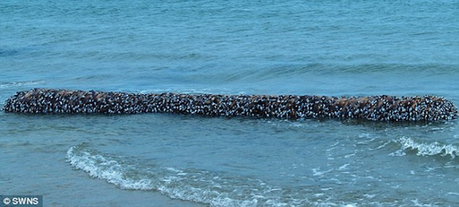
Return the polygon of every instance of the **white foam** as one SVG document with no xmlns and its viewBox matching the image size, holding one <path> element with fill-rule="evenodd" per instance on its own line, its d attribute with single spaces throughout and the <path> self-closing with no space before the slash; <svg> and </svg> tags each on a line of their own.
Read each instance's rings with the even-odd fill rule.
<svg viewBox="0 0 459 207">
<path fill-rule="evenodd" d="M 279 186 L 273 186 L 260 180 L 236 176 L 229 176 L 225 174 L 208 172 L 209 171 L 190 169 L 180 169 L 169 167 L 147 166 L 139 166 L 130 163 L 140 163 L 138 162 L 130 162 L 124 158 L 122 159 L 118 157 L 104 154 L 92 149 L 85 143 L 70 148 L 67 153 L 68 162 L 75 168 L 84 171 L 91 177 L 104 180 L 123 189 L 151 191 L 157 191 L 173 199 L 177 199 L 206 204 L 210 206 L 241 206 L 245 207 L 258 206 L 353 206 L 357 204 L 338 201 L 334 201 L 333 196 L 326 192 L 334 189 L 332 188 L 308 189 L 304 188 L 290 189 L 286 189 Z M 321 176 L 333 170 L 322 171 L 319 167 L 313 170 L 316 176 Z M 371 194 L 364 194 L 366 199 L 372 200 L 375 196 Z M 338 180 L 334 178 L 331 180 L 339 184 L 343 184 Z M 348 165 L 343 165 L 341 169 L 345 169 Z"/>
<path fill-rule="evenodd" d="M 206 94 L 215 93 L 222 94 L 226 94 L 230 93 L 230 91 L 222 89 L 223 90 L 216 90 L 203 88 L 203 89 L 183 88 L 164 88 L 160 89 L 152 89 L 140 90 L 139 93 L 142 94 L 157 93 L 155 94 L 162 93 L 172 93 L 191 94 Z M 240 93 L 238 94 L 243 94 L 241 93 Z"/>
<path fill-rule="evenodd" d="M 145 179 L 135 180 L 126 177 L 125 171 L 121 165 L 117 161 L 113 160 L 108 160 L 100 155 L 93 155 L 88 152 L 82 151 L 76 152 L 77 148 L 81 146 L 82 145 L 72 147 L 68 150 L 67 155 L 68 160 L 71 165 L 88 173 L 92 177 L 102 179 L 121 188 L 125 189 L 140 190 L 150 190 L 154 189 L 151 182 Z"/>
<path fill-rule="evenodd" d="M 369 199 L 371 199 L 377 196 L 374 194 L 364 194 L 363 196 Z"/>
<path fill-rule="evenodd" d="M 339 168 L 337 169 L 341 171 L 346 169 L 350 164 L 348 163 L 346 164 L 345 164 L 339 167 Z"/>
<path fill-rule="evenodd" d="M 414 199 L 410 201 L 413 203 L 413 206 L 420 207 L 430 207 L 435 205 L 429 204 L 425 204 L 418 201 L 420 200 L 416 199 Z"/>
<path fill-rule="evenodd" d="M 370 138 L 372 135 L 368 133 L 361 133 L 359 136 L 359 138 Z"/>
<path fill-rule="evenodd" d="M 378 150 L 383 148 L 389 144 L 393 142 L 391 141 L 387 141 L 385 142 L 381 145 L 375 148 L 371 148 L 370 150 Z"/>
<path fill-rule="evenodd" d="M 45 81 L 41 81 L 41 80 L 39 81 L 25 81 L 15 82 L 3 83 L 5 84 L 0 84 L 0 89 L 4 89 L 14 87 L 20 87 L 25 86 L 36 85 L 45 83 Z"/>
<path fill-rule="evenodd" d="M 419 142 L 409 137 L 404 136 L 394 142 L 401 144 L 401 151 L 412 150 L 413 150 L 417 151 L 416 155 L 423 156 L 432 156 L 436 155 L 445 156 L 449 156 L 453 159 L 457 156 L 459 155 L 459 149 L 457 146 L 450 144 L 442 144 L 438 142 L 426 143 Z M 404 153 L 395 153 L 398 155 L 404 155 Z"/>
<path fill-rule="evenodd" d="M 457 192 L 448 192 L 447 195 L 450 195 L 459 196 L 459 193 Z"/>
<path fill-rule="evenodd" d="M 140 190 L 152 190 L 157 191 L 171 198 L 207 204 L 211 206 L 294 206 L 309 206 L 312 204 L 304 197 L 304 193 L 299 192 L 288 199 L 282 197 L 288 192 L 284 189 L 279 187 L 269 185 L 259 180 L 242 177 L 226 177 L 222 175 L 217 175 L 207 171 L 191 170 L 183 170 L 172 168 L 163 168 L 157 167 L 154 169 L 148 168 L 148 172 L 136 166 L 120 161 L 115 157 L 104 155 L 96 151 L 92 151 L 84 144 L 80 144 L 69 149 L 67 153 L 67 159 L 72 166 L 87 173 L 92 177 L 104 180 L 123 189 Z"/>
<path fill-rule="evenodd" d="M 207 94 L 211 92 L 208 90 L 187 89 L 180 89 L 170 88 L 166 88 L 164 89 L 154 89 L 142 90 L 138 93 L 144 94 L 155 93 L 175 93 L 192 94 Z"/>
<path fill-rule="evenodd" d="M 328 173 L 332 171 L 332 169 L 331 169 L 324 171 L 320 171 L 320 167 L 318 168 L 314 168 L 312 169 L 313 173 L 313 176 L 323 176 Z"/>
</svg>

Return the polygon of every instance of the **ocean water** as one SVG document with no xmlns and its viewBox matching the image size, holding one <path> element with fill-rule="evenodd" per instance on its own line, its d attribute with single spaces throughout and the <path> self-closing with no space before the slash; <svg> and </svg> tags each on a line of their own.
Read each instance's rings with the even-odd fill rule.
<svg viewBox="0 0 459 207">
<path fill-rule="evenodd" d="M 289 94 L 324 95 L 336 96 L 395 95 L 399 96 L 430 95 L 442 96 L 459 105 L 459 2 L 454 0 L 420 1 L 213 1 L 206 0 L 192 1 L 103 0 L 61 1 L 35 0 L 31 1 L 1 0 L 0 6 L 0 106 L 17 91 L 33 88 L 52 88 L 150 93 Z M 12 114 L 0 112 L 0 195 L 43 195 L 45 206 L 459 206 L 459 121 L 427 123 L 394 123 L 351 120 L 296 120 L 204 117 L 187 115 L 159 114 L 125 115 L 37 115 Z"/>
</svg>

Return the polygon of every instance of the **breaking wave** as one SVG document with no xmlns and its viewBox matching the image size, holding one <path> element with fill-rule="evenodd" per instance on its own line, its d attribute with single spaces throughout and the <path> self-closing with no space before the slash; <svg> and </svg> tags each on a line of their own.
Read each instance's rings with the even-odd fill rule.
<svg viewBox="0 0 459 207">
<path fill-rule="evenodd" d="M 87 144 L 83 143 L 69 149 L 67 153 L 67 159 L 74 168 L 81 170 L 87 173 L 92 177 L 104 180 L 123 189 L 140 190 L 147 190 L 157 191 L 173 199 L 177 199 L 218 206 L 302 206 L 321 205 L 319 200 L 312 202 L 305 198 L 308 194 L 307 189 L 296 189 L 293 191 L 279 187 L 271 186 L 261 180 L 242 177 L 224 175 L 220 173 L 216 173 L 202 170 L 186 169 L 182 170 L 178 169 L 144 165 L 136 167 L 135 162 L 125 162 L 119 158 L 108 155 L 103 155 L 96 151 L 90 149 Z"/>
<path fill-rule="evenodd" d="M 176 199 L 204 204 L 211 206 L 242 206 L 246 207 L 259 206 L 356 206 L 357 204 L 365 206 L 390 206 L 408 202 L 403 200 L 382 201 L 367 193 L 362 195 L 358 193 L 351 197 L 345 193 L 341 194 L 334 192 L 333 188 L 326 188 L 322 186 L 311 186 L 286 187 L 273 185 L 259 179 L 220 172 L 213 172 L 204 170 L 188 168 L 180 169 L 149 164 L 144 162 L 116 156 L 99 152 L 85 143 L 71 147 L 67 152 L 67 160 L 75 169 L 84 171 L 91 177 L 103 180 L 122 189 L 158 192 L 172 199 Z M 457 148 L 444 147 L 440 144 L 420 144 L 409 138 L 403 138 L 398 141 L 402 146 L 402 150 L 417 150 L 419 155 L 445 155 L 457 156 Z"/>
<path fill-rule="evenodd" d="M 436 156 L 438 155 L 444 157 L 451 157 L 452 160 L 459 155 L 459 147 L 455 145 L 451 144 L 445 144 L 437 142 L 427 143 L 418 141 L 409 137 L 404 136 L 399 139 L 394 141 L 394 142 L 402 146 L 399 150 L 391 155 L 403 155 L 405 151 L 415 151 L 417 156 Z"/>
</svg>

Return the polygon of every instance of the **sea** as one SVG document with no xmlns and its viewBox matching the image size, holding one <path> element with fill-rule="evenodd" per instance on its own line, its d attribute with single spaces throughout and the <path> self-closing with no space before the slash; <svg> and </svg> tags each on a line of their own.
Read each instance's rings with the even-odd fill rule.
<svg viewBox="0 0 459 207">
<path fill-rule="evenodd" d="M 1 0 L 0 5 L 0 106 L 18 91 L 39 88 L 130 92 L 137 93 L 238 94 L 355 96 L 386 95 L 405 96 L 439 95 L 459 105 L 459 0 L 380 0 L 356 1 L 244 0 L 166 0 L 83 0 L 75 1 L 29 0 Z M 248 206 L 459 206 L 459 121 L 419 122 L 381 122 L 341 119 L 314 119 L 286 120 L 270 118 L 220 117 L 168 114 L 106 115 L 35 115 L 0 112 L 0 195 L 43 195 L 44 206 Z"/>
</svg>

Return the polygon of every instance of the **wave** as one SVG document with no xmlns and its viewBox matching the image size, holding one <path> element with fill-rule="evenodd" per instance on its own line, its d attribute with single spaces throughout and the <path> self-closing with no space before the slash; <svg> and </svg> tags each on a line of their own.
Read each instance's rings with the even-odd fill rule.
<svg viewBox="0 0 459 207">
<path fill-rule="evenodd" d="M 231 94 L 231 91 L 229 90 L 220 90 L 205 88 L 201 89 L 183 88 L 164 88 L 160 89 L 148 89 L 137 91 L 141 94 L 145 94 L 154 93 L 158 94 L 163 93 L 168 93 L 166 92 L 173 93 L 192 94 L 216 94 L 214 93 L 223 94 Z M 246 94 L 243 92 L 239 92 L 236 94 Z"/>
<path fill-rule="evenodd" d="M 416 140 L 409 137 L 404 136 L 399 139 L 393 141 L 401 146 L 400 150 L 399 150 L 391 155 L 404 155 L 406 151 L 415 151 L 417 156 L 434 156 L 451 157 L 452 160 L 459 155 L 459 147 L 455 145 L 451 144 L 445 144 L 437 142 L 428 143 L 424 143 Z"/>
<path fill-rule="evenodd" d="M 37 81 L 24 81 L 12 82 L 0 83 L 0 89 L 5 89 L 15 87 L 29 86 L 34 85 L 44 84 L 45 82 L 46 81 L 39 80 Z"/>
<path fill-rule="evenodd" d="M 459 64 L 429 63 L 417 63 L 413 64 L 405 63 L 355 63 L 340 62 L 332 63 L 316 62 L 306 63 L 302 62 L 294 63 L 283 63 L 245 65 L 235 66 L 229 66 L 225 68 L 214 68 L 214 65 L 209 68 L 197 68 L 191 72 L 187 69 L 179 70 L 175 73 L 170 73 L 170 79 L 179 75 L 186 75 L 180 78 L 200 82 L 204 81 L 207 83 L 211 82 L 220 86 L 242 82 L 244 83 L 259 84 L 272 81 L 284 83 L 286 81 L 291 84 L 298 82 L 304 84 L 304 82 L 324 85 L 325 84 L 334 83 L 342 79 L 346 80 L 352 77 L 373 78 L 383 78 L 382 80 L 391 78 L 404 83 L 402 78 L 408 75 L 422 79 L 429 79 L 425 77 L 431 77 L 440 76 L 448 80 L 453 77 L 457 77 L 458 67 Z M 381 84 L 388 84 L 383 80 Z M 311 90 L 310 87 L 304 90 Z"/>
<path fill-rule="evenodd" d="M 70 164 L 75 168 L 84 171 L 94 178 L 102 179 L 123 189 L 153 191 L 157 191 L 171 198 L 217 206 L 302 206 L 321 205 L 317 202 L 312 202 L 305 198 L 307 194 L 302 188 L 297 191 L 293 191 L 275 186 L 271 186 L 261 180 L 244 177 L 230 176 L 225 175 L 202 170 L 186 169 L 184 170 L 154 166 L 137 166 L 132 162 L 124 162 L 118 158 L 108 155 L 104 155 L 94 150 L 91 150 L 87 144 L 83 143 L 69 149 L 67 153 L 67 158 Z"/>
<path fill-rule="evenodd" d="M 85 172 L 91 177 L 103 180 L 122 189 L 158 192 L 172 199 L 176 199 L 204 204 L 211 206 L 242 206 L 246 207 L 259 206 L 356 206 L 356 202 L 365 206 L 387 206 L 398 205 L 410 201 L 397 199 L 389 201 L 364 193 L 360 199 L 358 193 L 354 197 L 350 197 L 346 194 L 337 193 L 336 189 L 313 185 L 293 187 L 284 187 L 272 185 L 259 179 L 236 175 L 189 168 L 179 169 L 154 165 L 143 162 L 102 153 L 92 148 L 86 142 L 70 148 L 67 153 L 67 160 L 74 168 Z M 312 170 L 317 174 L 324 173 L 317 170 Z M 342 165 L 343 170 L 348 165 Z M 403 143 L 410 142 L 406 139 Z M 415 145 L 406 144 L 414 147 Z"/>
<path fill-rule="evenodd" d="M 258 76 L 262 78 L 273 78 L 281 76 L 296 76 L 309 75 L 312 73 L 318 75 L 345 74 L 416 74 L 420 73 L 422 74 L 439 75 L 443 74 L 444 75 L 448 74 L 455 75 L 458 70 L 457 68 L 458 64 L 429 63 L 421 64 L 388 63 L 366 63 L 361 64 L 349 63 L 350 64 L 342 63 L 310 63 L 308 64 L 285 64 L 273 65 L 266 67 L 262 70 L 248 69 L 247 76 Z"/>
</svg>

